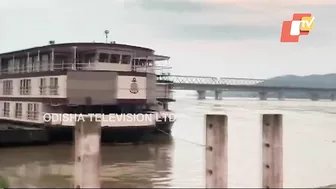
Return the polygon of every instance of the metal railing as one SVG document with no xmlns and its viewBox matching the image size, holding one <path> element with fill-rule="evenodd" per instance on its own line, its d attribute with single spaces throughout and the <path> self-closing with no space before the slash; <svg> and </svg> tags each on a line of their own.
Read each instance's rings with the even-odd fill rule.
<svg viewBox="0 0 336 189">
<path fill-rule="evenodd" d="M 39 62 L 41 63 L 29 64 L 27 65 L 29 66 L 10 66 L 10 68 L 1 68 L 0 73 L 1 74 L 13 74 L 22 73 L 41 72 L 45 71 L 68 70 L 107 70 L 126 71 L 145 72 L 143 73 L 150 72 L 155 73 L 155 71 L 165 69 L 167 68 L 162 68 L 159 66 L 134 65 L 129 64 L 107 63 L 100 62 L 78 63 L 54 63 L 54 64 L 46 62 Z"/>
<path fill-rule="evenodd" d="M 231 78 L 219 77 L 221 78 L 214 77 L 194 76 L 171 75 L 170 75 L 159 75 L 157 80 L 170 81 L 176 84 L 194 84 L 213 85 L 256 85 L 261 83 L 265 81 L 264 79 L 259 79 L 239 78 Z"/>
</svg>

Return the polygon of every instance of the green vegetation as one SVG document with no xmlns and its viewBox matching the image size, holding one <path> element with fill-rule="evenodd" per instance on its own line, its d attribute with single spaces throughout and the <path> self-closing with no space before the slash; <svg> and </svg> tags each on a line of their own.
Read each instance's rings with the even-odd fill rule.
<svg viewBox="0 0 336 189">
<path fill-rule="evenodd" d="M 7 180 L 3 177 L 0 175 L 0 189 L 9 188 L 9 184 Z"/>
<path fill-rule="evenodd" d="M 336 74 L 328 74 L 326 75 L 316 75 L 302 76 L 289 75 L 281 76 L 269 79 L 268 79 L 262 84 L 261 85 L 284 86 L 303 87 L 309 87 L 330 88 L 336 88 Z"/>
</svg>

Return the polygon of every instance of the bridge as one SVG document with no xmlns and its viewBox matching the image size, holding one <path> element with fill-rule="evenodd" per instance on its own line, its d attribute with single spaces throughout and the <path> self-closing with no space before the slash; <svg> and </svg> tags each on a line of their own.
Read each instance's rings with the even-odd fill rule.
<svg viewBox="0 0 336 189">
<path fill-rule="evenodd" d="M 303 92 L 308 93 L 313 101 L 319 100 L 319 96 L 324 93 L 330 96 L 330 100 L 335 101 L 336 99 L 336 88 L 328 88 L 293 86 L 269 85 L 265 83 L 265 79 L 236 78 L 218 77 L 189 76 L 178 75 L 158 75 L 158 81 L 167 82 L 173 82 L 175 90 L 196 90 L 198 94 L 198 99 L 206 99 L 206 91 L 215 91 L 215 99 L 219 100 L 222 99 L 222 95 L 221 95 L 223 91 L 238 91 L 255 92 L 259 93 L 260 100 L 267 100 L 267 95 L 270 93 L 277 93 L 278 99 L 283 101 L 286 92 Z"/>
</svg>

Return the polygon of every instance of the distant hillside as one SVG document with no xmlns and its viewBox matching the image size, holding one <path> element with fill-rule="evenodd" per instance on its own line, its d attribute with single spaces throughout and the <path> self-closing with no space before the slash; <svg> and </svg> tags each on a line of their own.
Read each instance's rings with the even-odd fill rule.
<svg viewBox="0 0 336 189">
<path fill-rule="evenodd" d="M 266 80 L 262 83 L 259 85 L 272 86 L 281 86 L 304 87 L 308 87 L 331 88 L 336 88 L 336 74 L 328 74 L 324 75 L 314 75 L 304 76 L 288 75 L 280 76 L 272 78 Z M 257 93 L 253 92 L 233 92 L 227 91 L 229 92 L 223 92 L 223 97 L 257 97 L 258 95 Z M 289 93 L 285 93 L 286 98 L 310 98 L 309 94 L 305 93 Z M 272 98 L 272 97 L 276 98 L 278 94 L 274 93 L 268 94 L 268 96 Z M 207 94 L 207 96 L 214 96 L 214 92 L 210 91 Z M 329 98 L 329 96 L 321 96 L 321 98 Z"/>
<path fill-rule="evenodd" d="M 305 87 L 311 87 L 332 88 L 336 88 L 336 74 L 328 74 L 326 75 L 316 75 L 302 76 L 288 75 L 271 78 L 262 83 L 262 85 L 281 86 Z"/>
</svg>

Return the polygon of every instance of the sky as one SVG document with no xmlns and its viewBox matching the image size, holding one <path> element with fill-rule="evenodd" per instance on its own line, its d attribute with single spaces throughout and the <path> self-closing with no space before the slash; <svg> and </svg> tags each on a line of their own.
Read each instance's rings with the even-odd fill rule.
<svg viewBox="0 0 336 189">
<path fill-rule="evenodd" d="M 54 40 L 58 43 L 71 42 L 80 42 L 105 41 L 104 30 L 110 30 L 109 40 L 119 43 L 144 46 L 154 49 L 157 54 L 166 55 L 171 57 L 169 62 L 172 67 L 171 75 L 193 75 L 223 77 L 268 78 L 283 75 L 304 75 L 336 73 L 336 63 L 335 59 L 336 49 L 336 0 L 94 0 L 0 0 L 0 52 L 4 52 L 38 46 L 46 45 L 50 40 Z M 300 43 L 280 43 L 280 34 L 282 21 L 291 20 L 293 13 L 311 13 L 315 18 L 314 30 L 307 36 L 300 36 Z"/>
</svg>

